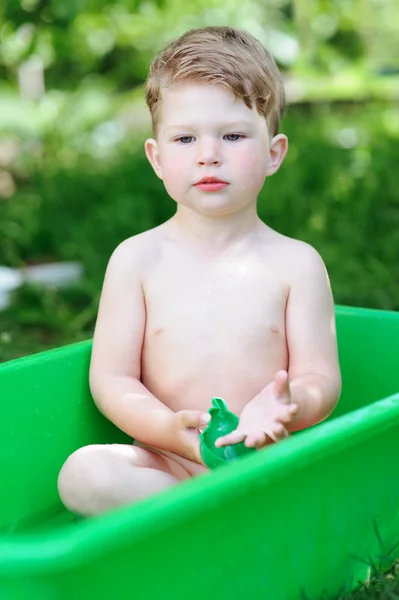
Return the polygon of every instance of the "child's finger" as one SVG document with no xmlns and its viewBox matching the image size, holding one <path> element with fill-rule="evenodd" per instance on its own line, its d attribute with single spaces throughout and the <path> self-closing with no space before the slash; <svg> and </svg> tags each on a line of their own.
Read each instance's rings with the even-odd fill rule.
<svg viewBox="0 0 399 600">
<path fill-rule="evenodd" d="M 244 444 L 248 447 L 253 447 L 260 448 L 266 445 L 269 439 L 270 441 L 277 442 L 290 436 L 285 427 L 279 422 L 275 422 L 266 430 L 261 430 L 251 431 L 247 436 Z"/>
<path fill-rule="evenodd" d="M 266 432 L 265 432 L 261 430 L 252 432 L 246 437 L 245 442 L 245 446 L 249 448 L 260 448 L 266 445 L 267 440 L 267 436 Z"/>
<path fill-rule="evenodd" d="M 228 445 L 233 445 L 242 442 L 246 438 L 246 434 L 244 432 L 237 430 L 236 430 L 225 436 L 219 437 L 215 442 L 215 447 L 220 447 Z"/>
<path fill-rule="evenodd" d="M 286 398 L 289 394 L 289 390 L 288 375 L 287 371 L 281 370 L 276 373 L 274 385 L 274 391 L 277 398 Z"/>
<path fill-rule="evenodd" d="M 276 441 L 280 441 L 290 436 L 287 430 L 281 422 L 278 422 L 273 424 L 271 428 L 271 433 L 270 437 Z"/>
<path fill-rule="evenodd" d="M 198 428 L 208 424 L 211 418 L 210 414 L 202 411 L 194 410 L 181 410 L 179 414 L 181 421 L 182 426 L 186 428 Z"/>
<path fill-rule="evenodd" d="M 278 442 L 290 436 L 287 430 L 281 422 L 275 422 L 271 424 L 271 425 L 265 432 L 267 437 L 271 439 L 274 442 Z"/>
<path fill-rule="evenodd" d="M 278 419 L 280 423 L 287 424 L 291 422 L 293 417 L 297 412 L 298 408 L 297 404 L 290 404 L 283 407 L 279 416 Z"/>
</svg>

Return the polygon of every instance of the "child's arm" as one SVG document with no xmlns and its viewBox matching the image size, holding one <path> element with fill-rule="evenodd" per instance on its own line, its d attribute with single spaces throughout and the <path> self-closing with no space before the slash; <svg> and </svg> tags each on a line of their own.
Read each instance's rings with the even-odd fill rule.
<svg viewBox="0 0 399 600">
<path fill-rule="evenodd" d="M 291 281 L 286 310 L 286 331 L 289 354 L 289 372 L 279 371 L 276 375 L 275 380 L 266 386 L 243 410 L 237 430 L 217 441 L 217 446 L 238 443 L 245 440 L 246 445 L 261 447 L 272 440 L 277 441 L 287 436 L 289 432 L 300 430 L 318 423 L 326 418 L 331 413 L 339 399 L 341 388 L 341 377 L 338 359 L 335 323 L 334 305 L 327 273 L 322 259 L 314 249 L 304 244 L 296 256 L 295 273 Z"/>
<path fill-rule="evenodd" d="M 94 336 L 90 372 L 90 388 L 97 406 L 102 413 L 118 427 L 132 437 L 144 443 L 177 453 L 189 459 L 199 461 L 198 438 L 190 428 L 199 428 L 203 416 L 208 419 L 209 414 L 198 411 L 182 411 L 175 413 L 154 396 L 141 382 L 141 356 L 146 320 L 146 312 L 141 280 L 144 262 L 140 241 L 135 238 L 131 238 L 119 246 L 112 255 L 108 265 L 102 292 Z"/>
<path fill-rule="evenodd" d="M 286 313 L 286 325 L 289 354 L 289 390 L 292 403 L 297 404 L 298 410 L 292 422 L 288 427 L 289 431 L 300 430 L 315 424 L 327 418 L 337 404 L 341 391 L 341 376 L 338 358 L 334 306 L 328 275 L 322 259 L 314 249 L 306 245 L 302 245 L 296 274 L 291 283 Z"/>
</svg>

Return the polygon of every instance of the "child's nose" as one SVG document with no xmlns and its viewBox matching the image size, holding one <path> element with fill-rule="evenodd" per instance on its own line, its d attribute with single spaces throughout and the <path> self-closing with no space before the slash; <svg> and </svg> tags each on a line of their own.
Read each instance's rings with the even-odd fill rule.
<svg viewBox="0 0 399 600">
<path fill-rule="evenodd" d="M 211 140 L 203 141 L 198 145 L 198 154 L 197 159 L 198 165 L 217 165 L 221 164 L 221 156 L 219 144 L 215 141 Z"/>
</svg>

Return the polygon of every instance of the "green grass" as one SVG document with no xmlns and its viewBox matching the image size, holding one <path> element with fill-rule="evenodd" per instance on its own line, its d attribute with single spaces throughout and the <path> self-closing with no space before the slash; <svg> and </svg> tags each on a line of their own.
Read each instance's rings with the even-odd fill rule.
<svg viewBox="0 0 399 600">
<path fill-rule="evenodd" d="M 86 281 L 70 289 L 45 289 L 38 286 L 26 285 L 22 287 L 14 293 L 12 304 L 8 309 L 0 313 L 0 362 L 13 359 L 87 339 L 92 337 L 99 298 L 99 289 L 93 290 L 89 282 Z"/>
<path fill-rule="evenodd" d="M 341 596 L 336 600 L 399 600 L 399 561 L 386 572 L 379 572 L 366 584 L 350 595 Z"/>
</svg>

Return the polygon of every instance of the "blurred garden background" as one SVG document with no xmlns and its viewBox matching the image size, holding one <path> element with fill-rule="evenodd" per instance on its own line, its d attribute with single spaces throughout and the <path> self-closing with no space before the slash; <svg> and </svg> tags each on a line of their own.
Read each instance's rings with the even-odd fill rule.
<svg viewBox="0 0 399 600">
<path fill-rule="evenodd" d="M 0 362 L 92 336 L 105 267 L 112 251 L 123 239 L 159 224 L 173 214 L 174 206 L 143 156 L 143 142 L 152 131 L 143 96 L 143 85 L 152 56 L 169 40 L 194 27 L 227 24 L 248 29 L 272 51 L 285 77 L 288 107 L 280 129 L 290 137 L 290 151 L 280 172 L 268 180 L 258 201 L 260 217 L 280 232 L 310 242 L 321 253 L 329 271 L 336 303 L 399 310 L 399 34 L 399 3 L 395 0 L 190 0 L 68 0 L 7 0 L 0 5 L 0 285 L 4 284 L 0 315 Z M 76 270 L 76 278 L 67 285 L 28 276 L 36 266 L 60 263 Z"/>
</svg>

